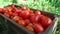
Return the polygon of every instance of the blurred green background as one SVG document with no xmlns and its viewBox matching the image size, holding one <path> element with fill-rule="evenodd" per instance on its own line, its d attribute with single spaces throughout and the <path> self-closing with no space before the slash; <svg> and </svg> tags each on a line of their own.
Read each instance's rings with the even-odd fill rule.
<svg viewBox="0 0 60 34">
<path fill-rule="evenodd" d="M 20 4 L 31 8 L 38 9 L 44 11 L 45 11 L 59 15 L 60 15 L 60 0 L 1 0 L 0 3 L 0 7 L 3 7 L 9 5 L 13 3 L 19 5 L 20 5 Z M 58 16 L 59 20 L 57 28 L 56 34 L 60 34 L 60 16 L 59 18 Z M 2 31 L 5 32 L 2 34 L 7 33 L 7 30 Z"/>
</svg>

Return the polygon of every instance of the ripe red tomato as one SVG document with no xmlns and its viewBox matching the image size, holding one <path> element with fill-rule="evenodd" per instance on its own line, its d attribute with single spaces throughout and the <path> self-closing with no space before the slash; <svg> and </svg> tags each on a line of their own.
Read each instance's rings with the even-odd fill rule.
<svg viewBox="0 0 60 34">
<path fill-rule="evenodd" d="M 30 14 L 28 11 L 22 11 L 20 15 L 21 15 L 23 19 L 25 19 L 29 18 Z"/>
<path fill-rule="evenodd" d="M 25 19 L 25 21 L 27 24 L 27 26 L 30 22 L 30 20 L 29 19 Z"/>
<path fill-rule="evenodd" d="M 26 10 L 28 8 L 24 6 L 20 8 L 23 10 Z"/>
<path fill-rule="evenodd" d="M 25 9 L 28 11 L 30 11 L 30 8 Z"/>
<path fill-rule="evenodd" d="M 32 14 L 35 12 L 32 10 L 29 11 L 31 15 Z"/>
<path fill-rule="evenodd" d="M 28 25 L 27 27 L 26 25 L 26 29 L 28 29 L 28 30 L 33 32 L 34 31 L 33 27 L 32 27 Z"/>
<path fill-rule="evenodd" d="M 41 13 L 41 12 L 37 10 L 36 12 L 35 10 L 35 15 L 40 15 Z"/>
<path fill-rule="evenodd" d="M 3 8 L 4 13 L 6 11 L 8 10 L 5 8 Z"/>
<path fill-rule="evenodd" d="M 14 4 L 13 4 L 10 5 L 14 10 L 15 6 Z"/>
<path fill-rule="evenodd" d="M 27 24 L 32 27 L 34 27 L 32 23 Z"/>
<path fill-rule="evenodd" d="M 20 14 L 22 10 L 17 8 L 15 8 L 15 12 L 18 14 Z"/>
<path fill-rule="evenodd" d="M 7 8 L 6 6 L 7 11 L 12 12 L 13 8 L 12 10 L 12 7 L 8 6 Z"/>
<path fill-rule="evenodd" d="M 35 23 L 39 22 L 40 17 L 38 16 L 40 15 L 34 15 L 30 17 L 30 21 L 33 23 Z"/>
<path fill-rule="evenodd" d="M 18 23 L 19 24 L 25 27 L 26 25 L 25 21 L 23 20 L 19 20 Z"/>
<path fill-rule="evenodd" d="M 41 32 L 45 31 L 44 30 L 44 29 L 41 24 L 36 24 L 35 22 L 34 26 L 34 30 L 36 33 Z"/>
<path fill-rule="evenodd" d="M 41 23 L 44 27 L 48 27 L 52 22 L 53 21 L 49 18 L 45 16 L 42 16 L 41 19 L 42 23 Z"/>
<path fill-rule="evenodd" d="M 4 13 L 9 13 L 9 11 L 5 8 L 3 8 Z"/>
<path fill-rule="evenodd" d="M 14 13 L 10 11 L 9 10 L 9 15 L 12 15 Z"/>
<path fill-rule="evenodd" d="M 3 8 L 0 8 L 0 13 L 3 13 Z"/>
<path fill-rule="evenodd" d="M 11 16 L 7 13 L 5 13 L 3 14 L 7 17 L 9 17 Z"/>
<path fill-rule="evenodd" d="M 15 21 L 16 21 L 16 22 L 20 20 L 20 17 L 19 16 L 15 16 L 11 19 Z"/>
<path fill-rule="evenodd" d="M 11 14 L 13 15 L 11 16 L 17 16 L 19 15 L 15 12 Z"/>
</svg>

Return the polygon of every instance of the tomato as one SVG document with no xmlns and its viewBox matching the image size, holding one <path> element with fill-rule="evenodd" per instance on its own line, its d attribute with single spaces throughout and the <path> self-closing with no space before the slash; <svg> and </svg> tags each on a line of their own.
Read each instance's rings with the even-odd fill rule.
<svg viewBox="0 0 60 34">
<path fill-rule="evenodd" d="M 4 13 L 9 13 L 9 11 L 5 8 L 3 8 Z"/>
<path fill-rule="evenodd" d="M 19 15 L 15 12 L 11 14 L 13 15 L 11 16 L 17 16 Z"/>
<path fill-rule="evenodd" d="M 27 26 L 30 22 L 30 20 L 29 19 L 25 19 L 25 21 L 27 24 Z"/>
<path fill-rule="evenodd" d="M 20 15 L 21 15 L 23 19 L 25 19 L 29 18 L 30 14 L 28 11 L 22 11 Z"/>
<path fill-rule="evenodd" d="M 28 11 L 30 11 L 30 8 L 25 9 Z"/>
<path fill-rule="evenodd" d="M 33 27 L 35 26 L 31 23 L 27 24 L 32 27 Z"/>
<path fill-rule="evenodd" d="M 11 15 L 14 13 L 10 11 L 8 12 L 10 16 Z"/>
<path fill-rule="evenodd" d="M 21 16 L 22 10 L 16 10 L 16 13 L 20 16 Z"/>
<path fill-rule="evenodd" d="M 5 13 L 3 14 L 7 17 L 9 17 L 11 16 L 7 13 Z"/>
<path fill-rule="evenodd" d="M 41 32 L 45 31 L 44 30 L 44 29 L 41 24 L 36 24 L 35 22 L 34 26 L 34 30 L 36 33 Z"/>
<path fill-rule="evenodd" d="M 11 11 L 13 10 L 12 7 L 6 7 L 7 11 L 13 12 Z"/>
<path fill-rule="evenodd" d="M 41 12 L 42 15 L 46 14 L 44 13 L 46 12 Z"/>
<path fill-rule="evenodd" d="M 12 4 L 8 6 L 12 8 L 13 11 L 16 7 L 14 4 Z"/>
<path fill-rule="evenodd" d="M 0 11 L 4 10 L 2 9 L 4 8 L 0 8 Z"/>
<path fill-rule="evenodd" d="M 15 12 L 19 14 L 19 12 L 20 14 L 22 10 L 17 8 L 15 8 Z"/>
<path fill-rule="evenodd" d="M 41 13 L 41 12 L 37 10 L 36 12 L 35 10 L 35 15 L 40 15 Z"/>
<path fill-rule="evenodd" d="M 25 21 L 23 20 L 19 20 L 18 23 L 19 24 L 25 27 L 26 25 Z"/>
<path fill-rule="evenodd" d="M 5 8 L 3 8 L 3 11 L 6 12 L 8 10 Z"/>
<path fill-rule="evenodd" d="M 10 5 L 14 10 L 15 6 L 14 4 L 13 4 Z"/>
<path fill-rule="evenodd" d="M 35 21 L 36 23 L 35 19 L 35 15 L 33 15 L 30 17 L 30 21 L 34 23 Z"/>
<path fill-rule="evenodd" d="M 41 19 L 42 23 L 41 23 L 44 27 L 48 27 L 52 22 L 53 21 L 49 18 L 45 16 L 42 16 Z"/>
<path fill-rule="evenodd" d="M 3 8 L 0 8 L 0 13 L 3 13 Z"/>
<path fill-rule="evenodd" d="M 33 23 L 35 23 L 39 22 L 40 17 L 38 16 L 40 15 L 34 15 L 30 17 L 30 21 Z"/>
<path fill-rule="evenodd" d="M 28 11 L 32 14 L 34 13 L 33 10 Z"/>
<path fill-rule="evenodd" d="M 20 20 L 20 17 L 19 16 L 15 16 L 11 19 L 15 21 L 16 21 L 16 22 Z"/>
<path fill-rule="evenodd" d="M 26 25 L 26 29 L 28 29 L 28 30 L 33 32 L 34 31 L 33 27 L 32 27 L 28 25 L 27 27 Z"/>
<path fill-rule="evenodd" d="M 20 8 L 23 10 L 26 10 L 28 8 L 24 6 Z"/>
</svg>

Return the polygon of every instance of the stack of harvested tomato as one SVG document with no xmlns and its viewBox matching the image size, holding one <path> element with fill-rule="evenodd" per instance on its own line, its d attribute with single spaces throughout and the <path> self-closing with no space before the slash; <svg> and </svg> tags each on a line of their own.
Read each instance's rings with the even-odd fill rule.
<svg viewBox="0 0 60 34">
<path fill-rule="evenodd" d="M 7 6 L 3 8 L 0 8 L 0 13 L 1 13 L 6 16 L 8 17 L 20 25 L 24 27 L 30 31 L 37 33 L 42 32 L 52 23 L 52 19 L 48 17 L 43 15 L 39 10 L 33 10 L 29 8 L 22 6 L 24 7 L 18 7 L 18 8 L 13 4 L 8 6 Z"/>
</svg>

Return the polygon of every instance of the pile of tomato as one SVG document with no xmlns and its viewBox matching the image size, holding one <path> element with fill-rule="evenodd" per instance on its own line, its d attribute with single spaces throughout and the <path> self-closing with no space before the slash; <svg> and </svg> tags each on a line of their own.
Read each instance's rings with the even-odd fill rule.
<svg viewBox="0 0 60 34">
<path fill-rule="evenodd" d="M 4 8 L 0 8 L 0 13 L 4 15 L 14 21 L 18 24 L 22 26 L 30 31 L 37 33 L 45 31 L 48 26 L 52 23 L 52 19 L 48 17 L 43 15 L 39 10 L 33 10 L 24 6 L 20 7 L 16 7 L 13 3 L 12 5 L 6 6 Z"/>
</svg>

